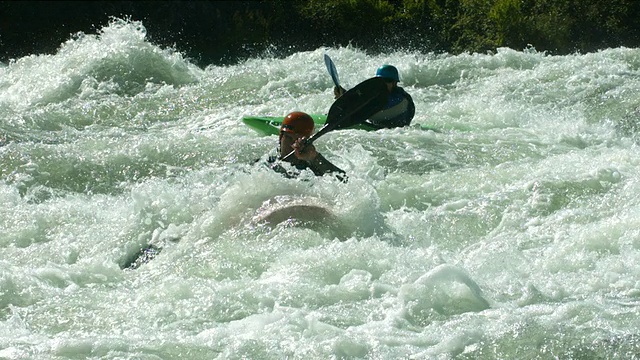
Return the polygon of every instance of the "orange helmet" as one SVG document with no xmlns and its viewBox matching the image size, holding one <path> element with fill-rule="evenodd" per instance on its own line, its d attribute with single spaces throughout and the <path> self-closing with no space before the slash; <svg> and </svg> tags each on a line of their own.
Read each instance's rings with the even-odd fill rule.
<svg viewBox="0 0 640 360">
<path fill-rule="evenodd" d="M 285 117 L 281 126 L 280 131 L 303 135 L 309 137 L 312 133 L 315 125 L 311 116 L 303 112 L 292 112 Z"/>
</svg>

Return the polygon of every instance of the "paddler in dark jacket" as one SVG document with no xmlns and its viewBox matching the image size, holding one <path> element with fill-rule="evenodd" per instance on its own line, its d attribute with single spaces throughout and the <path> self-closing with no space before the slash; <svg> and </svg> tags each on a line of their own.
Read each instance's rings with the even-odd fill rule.
<svg viewBox="0 0 640 360">
<path fill-rule="evenodd" d="M 288 177 L 296 177 L 300 171 L 309 168 L 316 176 L 321 176 L 328 173 L 335 173 L 340 180 L 346 181 L 346 173 L 323 157 L 316 149 L 313 143 L 304 145 L 304 140 L 312 135 L 315 125 L 311 116 L 303 112 L 296 111 L 287 115 L 284 119 L 280 129 L 278 155 L 269 157 L 267 162 L 272 169 L 283 174 Z M 293 171 L 282 164 L 282 159 L 294 150 L 294 155 L 288 161 L 297 171 Z"/>
<path fill-rule="evenodd" d="M 411 122 L 415 114 L 415 106 L 411 97 L 403 88 L 398 86 L 399 78 L 399 74 L 397 68 L 391 65 L 383 65 L 376 70 L 376 77 L 380 77 L 384 79 L 387 85 L 389 92 L 387 103 L 383 109 L 369 118 L 368 122 L 380 128 L 390 128 L 408 126 Z M 336 99 L 342 95 L 347 90 L 337 85 L 334 89 L 334 94 Z"/>
</svg>

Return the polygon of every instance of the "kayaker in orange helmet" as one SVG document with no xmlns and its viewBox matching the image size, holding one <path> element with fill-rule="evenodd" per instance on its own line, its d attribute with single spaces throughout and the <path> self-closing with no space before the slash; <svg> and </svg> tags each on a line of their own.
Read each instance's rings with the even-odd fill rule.
<svg viewBox="0 0 640 360">
<path fill-rule="evenodd" d="M 304 140 L 310 137 L 314 130 L 315 125 L 311 116 L 304 112 L 296 111 L 289 114 L 285 117 L 280 129 L 278 155 L 269 157 L 267 162 L 271 168 L 286 175 L 288 177 L 296 177 L 299 171 L 309 168 L 316 176 L 321 176 L 328 173 L 336 173 L 338 177 L 342 180 L 346 179 L 345 172 L 327 160 L 318 152 L 313 144 L 305 144 Z M 297 171 L 292 171 L 285 168 L 282 164 L 282 158 L 295 150 L 294 156 L 287 160 Z"/>
</svg>

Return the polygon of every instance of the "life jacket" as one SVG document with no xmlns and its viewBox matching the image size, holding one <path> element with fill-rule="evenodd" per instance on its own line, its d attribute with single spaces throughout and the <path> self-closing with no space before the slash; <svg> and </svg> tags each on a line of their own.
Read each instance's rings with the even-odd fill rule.
<svg viewBox="0 0 640 360">
<path fill-rule="evenodd" d="M 387 103 L 383 109 L 369 118 L 368 121 L 377 126 L 385 128 L 389 128 L 406 126 L 410 124 L 415 114 L 415 106 L 411 96 L 400 87 L 396 87 L 388 96 Z"/>
</svg>

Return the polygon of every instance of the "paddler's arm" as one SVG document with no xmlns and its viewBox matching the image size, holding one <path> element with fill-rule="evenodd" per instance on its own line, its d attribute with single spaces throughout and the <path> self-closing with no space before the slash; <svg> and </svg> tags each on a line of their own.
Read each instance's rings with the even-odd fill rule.
<svg viewBox="0 0 640 360">
<path fill-rule="evenodd" d="M 334 98 L 337 99 L 341 96 L 346 92 L 346 88 L 345 90 L 342 86 L 335 86 L 334 89 Z"/>
<path fill-rule="evenodd" d="M 333 164 L 323 157 L 320 153 L 316 153 L 316 157 L 312 160 L 308 161 L 309 167 L 316 175 L 320 176 L 329 173 L 336 173 L 346 175 L 344 171 Z"/>
<path fill-rule="evenodd" d="M 301 145 L 304 139 L 300 139 L 292 145 L 295 151 L 295 156 L 299 159 L 303 160 L 307 163 L 309 168 L 313 171 L 315 175 L 320 176 L 329 173 L 336 173 L 337 178 L 343 181 L 347 181 L 346 172 L 334 165 L 318 152 L 313 144 Z"/>
</svg>

